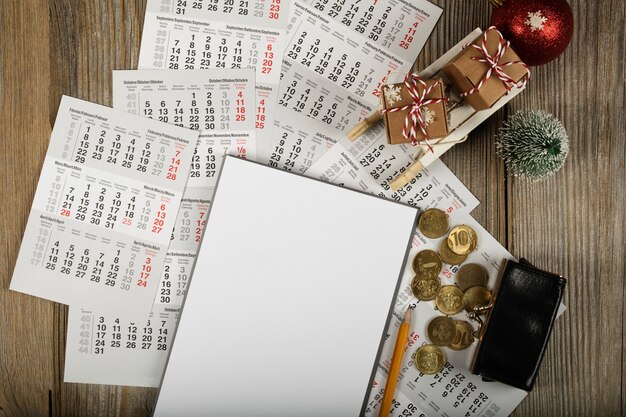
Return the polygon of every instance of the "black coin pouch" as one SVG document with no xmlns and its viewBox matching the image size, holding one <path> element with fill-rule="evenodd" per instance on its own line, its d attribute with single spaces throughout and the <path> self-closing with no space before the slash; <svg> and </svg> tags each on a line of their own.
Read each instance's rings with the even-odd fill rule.
<svg viewBox="0 0 626 417">
<path fill-rule="evenodd" d="M 566 282 L 561 276 L 537 269 L 522 259 L 520 263 L 510 260 L 506 261 L 501 269 L 490 310 L 481 331 L 481 336 L 472 367 L 472 372 L 488 380 L 498 381 L 526 391 L 532 390 L 561 301 Z"/>
</svg>

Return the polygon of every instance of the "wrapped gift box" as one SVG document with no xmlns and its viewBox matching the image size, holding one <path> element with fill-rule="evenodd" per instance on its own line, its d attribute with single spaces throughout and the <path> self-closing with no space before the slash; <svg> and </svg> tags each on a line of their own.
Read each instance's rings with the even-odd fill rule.
<svg viewBox="0 0 626 417">
<path fill-rule="evenodd" d="M 478 85 L 483 79 L 490 68 L 487 63 L 478 61 L 474 58 L 484 58 L 483 53 L 474 47 L 468 46 L 448 64 L 442 70 L 459 92 L 468 92 Z M 493 72 L 483 83 L 475 93 L 465 96 L 465 100 L 476 110 L 488 109 L 508 91 L 507 85 Z M 509 45 L 499 59 L 502 71 L 517 83 L 529 74 L 527 67 L 521 63 L 509 65 L 502 64 L 520 61 L 518 56 Z M 474 41 L 474 45 L 481 46 L 486 33 L 486 49 L 491 57 L 495 56 L 502 41 L 501 33 L 496 28 L 489 28 Z"/>
<path fill-rule="evenodd" d="M 410 116 L 410 108 L 400 109 L 414 105 L 414 101 L 409 92 L 404 82 L 401 83 L 393 84 L 384 86 L 382 92 L 383 112 L 388 141 L 388 143 L 393 144 L 411 143 L 410 138 L 404 137 L 403 132 L 407 116 Z M 440 138 L 448 135 L 448 127 L 446 110 L 444 102 L 428 104 L 422 107 L 422 116 L 426 125 L 425 129 L 429 139 Z M 444 91 L 443 84 L 441 79 L 425 80 L 426 88 L 434 85 L 430 92 L 426 95 L 425 99 L 444 99 Z M 425 138 L 418 124 L 415 128 L 417 141 L 423 141 Z M 418 92 L 421 96 L 425 87 L 418 83 L 417 87 Z M 396 111 L 389 111 L 393 109 L 399 109 Z"/>
</svg>

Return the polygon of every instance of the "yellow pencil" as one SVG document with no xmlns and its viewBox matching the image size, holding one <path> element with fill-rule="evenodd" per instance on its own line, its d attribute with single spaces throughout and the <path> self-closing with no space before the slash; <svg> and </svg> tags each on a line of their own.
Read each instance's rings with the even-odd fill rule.
<svg viewBox="0 0 626 417">
<path fill-rule="evenodd" d="M 403 321 L 400 326 L 398 332 L 395 346 L 392 358 L 388 376 L 386 383 L 380 411 L 379 417 L 388 417 L 391 409 L 392 401 L 394 397 L 395 389 L 402 363 L 403 356 L 406 345 L 411 323 L 411 319 L 412 307 L 409 307 L 405 313 Z"/>
</svg>

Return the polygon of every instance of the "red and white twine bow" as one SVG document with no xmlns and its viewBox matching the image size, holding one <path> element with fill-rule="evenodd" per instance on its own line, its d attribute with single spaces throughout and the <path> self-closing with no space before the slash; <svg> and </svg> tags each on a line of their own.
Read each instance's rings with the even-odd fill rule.
<svg viewBox="0 0 626 417">
<path fill-rule="evenodd" d="M 424 115 L 427 106 L 431 104 L 445 103 L 449 98 L 443 98 L 425 99 L 434 88 L 438 86 L 439 82 L 433 84 L 428 87 L 426 83 L 416 74 L 408 74 L 405 78 L 404 83 L 413 101 L 411 104 L 399 107 L 381 110 L 382 113 L 410 110 L 405 119 L 403 131 L 403 135 L 405 139 L 410 140 L 413 145 L 417 145 L 417 128 L 419 128 L 430 151 L 434 152 L 432 147 L 428 141 L 428 135 L 426 130 L 427 124 Z M 418 86 L 422 86 L 422 91 L 420 95 Z"/>
<path fill-rule="evenodd" d="M 477 84 L 470 90 L 460 94 L 461 98 L 478 92 L 485 82 L 494 74 L 503 82 L 507 91 L 509 91 L 514 87 L 523 88 L 530 79 L 530 71 L 527 65 L 521 61 L 500 62 L 505 52 L 510 46 L 510 42 L 505 40 L 501 32 L 497 30 L 495 26 L 491 26 L 484 32 L 482 40 L 479 45 L 472 43 L 464 46 L 469 46 L 477 50 L 481 53 L 482 57 L 472 57 L 473 60 L 487 64 L 489 68 L 485 74 Z M 526 70 L 526 74 L 518 83 L 506 74 L 503 68 L 511 65 L 521 64 Z M 498 47 L 493 57 L 487 49 L 487 38 L 489 30 L 494 30 L 499 36 Z"/>
</svg>

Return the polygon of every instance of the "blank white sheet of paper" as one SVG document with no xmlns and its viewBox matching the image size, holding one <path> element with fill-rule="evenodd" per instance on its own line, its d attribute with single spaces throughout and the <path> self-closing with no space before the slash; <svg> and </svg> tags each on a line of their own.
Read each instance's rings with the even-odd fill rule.
<svg viewBox="0 0 626 417">
<path fill-rule="evenodd" d="M 154 415 L 159 417 L 180 416 L 358 416 L 367 395 L 410 241 L 413 236 L 418 209 L 232 157 L 226 156 L 175 339 L 161 386 Z M 325 210 L 329 204 L 342 210 Z M 248 216 L 252 209 L 257 216 Z"/>
</svg>

